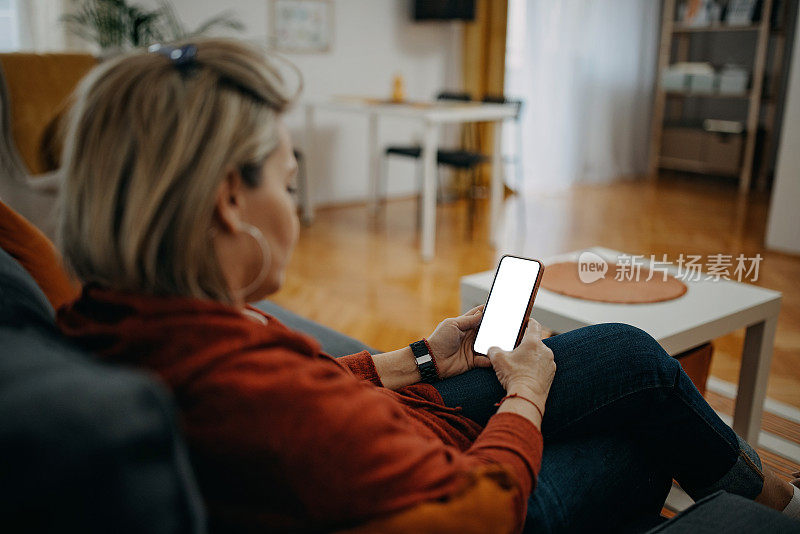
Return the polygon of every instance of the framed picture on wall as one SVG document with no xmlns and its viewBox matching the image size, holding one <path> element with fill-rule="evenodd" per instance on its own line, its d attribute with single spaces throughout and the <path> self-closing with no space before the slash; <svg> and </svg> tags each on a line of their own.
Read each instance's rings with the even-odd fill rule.
<svg viewBox="0 0 800 534">
<path fill-rule="evenodd" d="M 273 45 L 277 51 L 288 52 L 312 53 L 329 51 L 331 46 L 333 21 L 333 6 L 331 0 L 272 0 L 271 29 Z"/>
</svg>

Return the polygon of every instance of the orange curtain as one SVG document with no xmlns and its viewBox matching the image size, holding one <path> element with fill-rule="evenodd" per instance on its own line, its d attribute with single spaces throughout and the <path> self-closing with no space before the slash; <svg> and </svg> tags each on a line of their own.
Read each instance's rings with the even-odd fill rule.
<svg viewBox="0 0 800 534">
<path fill-rule="evenodd" d="M 472 94 L 473 98 L 480 99 L 487 95 L 499 96 L 504 94 L 504 85 L 508 0 L 476 0 L 475 20 L 465 24 L 462 60 L 462 71 L 464 90 Z M 480 124 L 478 128 L 478 150 L 485 154 L 491 154 L 493 145 L 492 128 L 487 124 Z M 484 167 L 481 171 L 480 181 L 484 184 L 488 182 L 490 169 Z"/>
</svg>

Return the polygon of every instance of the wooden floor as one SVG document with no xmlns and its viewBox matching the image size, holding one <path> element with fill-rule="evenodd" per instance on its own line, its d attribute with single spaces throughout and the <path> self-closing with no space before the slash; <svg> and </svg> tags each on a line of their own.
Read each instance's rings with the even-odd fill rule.
<svg viewBox="0 0 800 534">
<path fill-rule="evenodd" d="M 757 194 L 739 200 L 734 182 L 668 175 L 653 183 L 638 181 L 599 186 L 582 186 L 563 192 L 508 197 L 504 207 L 505 222 L 501 248 L 496 250 L 488 244 L 486 201 L 480 203 L 475 237 L 466 238 L 466 205 L 462 201 L 438 206 L 436 260 L 426 264 L 420 260 L 413 199 L 388 202 L 384 217 L 373 219 L 364 206 L 319 209 L 314 224 L 302 230 L 300 241 L 291 261 L 284 287 L 271 299 L 285 307 L 385 351 L 398 348 L 431 333 L 440 320 L 459 313 L 459 278 L 463 275 L 494 268 L 498 255 L 512 251 L 538 258 L 589 246 L 599 245 L 636 254 L 667 254 L 672 260 L 680 254 L 762 254 L 758 285 L 781 291 L 784 296 L 767 396 L 800 408 L 800 257 L 771 252 L 762 247 L 769 197 Z M 711 374 L 730 382 L 737 382 L 743 331 L 717 339 Z"/>
</svg>

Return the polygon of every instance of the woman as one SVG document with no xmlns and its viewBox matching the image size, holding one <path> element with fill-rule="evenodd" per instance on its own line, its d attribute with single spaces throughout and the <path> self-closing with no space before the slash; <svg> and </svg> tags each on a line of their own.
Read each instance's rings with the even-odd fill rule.
<svg viewBox="0 0 800 534">
<path fill-rule="evenodd" d="M 537 323 L 529 324 L 521 345 L 508 353 L 493 347 L 487 358 L 474 355 L 470 348 L 482 309 L 443 321 L 425 341 L 442 382 L 423 384 L 410 347 L 372 356 L 366 352 L 334 359 L 321 352 L 317 341 L 285 327 L 275 318 L 245 305 L 278 291 L 299 232 L 292 192 L 297 167 L 282 115 L 292 100 L 275 68 L 256 51 L 230 41 L 210 40 L 180 47 L 159 47 L 104 63 L 83 82 L 77 93 L 65 150 L 66 182 L 62 193 L 61 246 L 69 265 L 85 284 L 82 296 L 57 314 L 61 331 L 108 361 L 154 370 L 173 391 L 213 527 L 222 530 L 327 530 L 353 526 L 427 502 L 452 499 L 486 466 L 501 466 L 515 500 L 507 511 L 517 530 L 552 531 L 612 528 L 641 513 L 658 513 L 673 475 L 696 498 L 723 488 L 783 510 L 791 497 L 791 487 L 762 469 L 757 453 L 720 421 L 675 362 L 645 333 L 624 325 L 599 325 L 543 340 Z M 623 512 L 608 506 L 611 498 L 626 500 Z"/>
</svg>

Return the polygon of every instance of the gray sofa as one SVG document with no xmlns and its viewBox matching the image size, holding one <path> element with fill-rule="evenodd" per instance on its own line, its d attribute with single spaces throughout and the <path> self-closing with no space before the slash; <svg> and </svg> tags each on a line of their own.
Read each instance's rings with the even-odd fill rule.
<svg viewBox="0 0 800 534">
<path fill-rule="evenodd" d="M 59 336 L 54 324 L 52 308 L 27 272 L 0 248 L 0 524 L 5 532 L 43 532 L 198 533 L 206 531 L 203 505 L 176 421 L 175 411 L 169 392 L 145 373 L 101 364 Z M 749 532 L 800 532 L 800 524 L 742 498 L 720 493 L 697 504 L 676 519 L 662 523 L 654 532 L 740 533 Z M 370 349 L 361 343 L 287 311 L 267 301 L 258 306 L 294 328 L 316 336 L 328 353 L 336 356 Z M 649 529 L 651 525 L 631 525 L 631 533 Z"/>
</svg>

